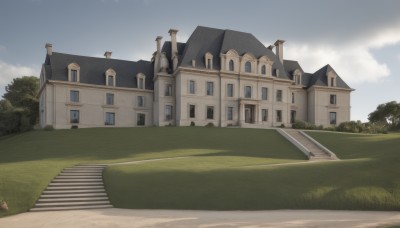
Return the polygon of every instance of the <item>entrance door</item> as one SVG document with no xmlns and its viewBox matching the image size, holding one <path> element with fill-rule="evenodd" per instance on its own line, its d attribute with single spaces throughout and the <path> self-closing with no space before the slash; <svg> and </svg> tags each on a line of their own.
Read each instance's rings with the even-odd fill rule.
<svg viewBox="0 0 400 228">
<path fill-rule="evenodd" d="M 138 113 L 137 116 L 137 126 L 145 126 L 145 114 L 141 113 Z"/>
<path fill-rule="evenodd" d="M 246 105 L 245 108 L 245 123 L 254 123 L 254 107 L 251 105 Z"/>
<path fill-rule="evenodd" d="M 295 123 L 296 119 L 296 111 L 295 110 L 291 110 L 291 123 Z"/>
</svg>

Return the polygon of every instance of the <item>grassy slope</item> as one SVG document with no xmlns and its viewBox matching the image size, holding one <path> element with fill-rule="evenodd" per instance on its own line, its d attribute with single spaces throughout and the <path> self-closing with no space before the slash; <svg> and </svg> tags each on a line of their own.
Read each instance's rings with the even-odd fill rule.
<svg viewBox="0 0 400 228">
<path fill-rule="evenodd" d="M 186 128 L 111 128 L 47 131 L 35 131 L 9 137 L 0 138 L 0 200 L 5 199 L 8 203 L 10 208 L 8 212 L 0 211 L 0 217 L 28 210 L 35 202 L 41 192 L 51 180 L 55 176 L 65 167 L 80 163 L 110 163 L 124 161 L 168 157 L 186 156 L 195 155 L 200 158 L 218 161 L 231 162 L 237 166 L 238 162 L 243 165 L 249 164 L 272 163 L 281 163 L 304 160 L 305 158 L 300 152 L 287 142 L 274 131 L 268 130 L 246 129 L 228 129 L 196 127 Z M 209 166 L 204 159 L 204 166 Z M 248 156 L 247 160 L 241 157 Z"/>
<path fill-rule="evenodd" d="M 198 156 L 184 159 L 159 161 L 132 165 L 116 166 L 108 168 L 105 177 L 111 199 L 117 207 L 132 208 L 208 209 L 219 210 L 297 209 L 340 209 L 363 210 L 400 210 L 400 134 L 380 135 L 362 135 L 313 132 L 309 133 L 337 154 L 342 161 L 279 166 L 263 166 L 243 167 L 243 163 L 252 164 L 269 163 L 261 157 L 255 161 L 253 157 L 242 153 L 240 157 Z"/>
</svg>

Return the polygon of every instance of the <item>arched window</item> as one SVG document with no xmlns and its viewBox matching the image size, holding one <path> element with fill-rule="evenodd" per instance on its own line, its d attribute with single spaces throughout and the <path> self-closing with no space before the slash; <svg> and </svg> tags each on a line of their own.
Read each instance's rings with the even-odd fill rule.
<svg viewBox="0 0 400 228">
<path fill-rule="evenodd" d="M 229 71 L 234 71 L 234 62 L 235 61 L 231 60 L 229 62 Z"/>
<path fill-rule="evenodd" d="M 261 74 L 265 75 L 266 73 L 266 67 L 264 64 L 261 68 Z"/>
<path fill-rule="evenodd" d="M 112 69 L 111 68 L 109 69 L 105 72 L 106 80 L 106 85 L 109 86 L 116 86 L 116 72 Z"/>
<path fill-rule="evenodd" d="M 75 63 L 72 63 L 68 65 L 68 81 L 73 82 L 79 82 L 80 80 L 80 67 L 79 65 Z"/>
<path fill-rule="evenodd" d="M 250 73 L 251 73 L 251 64 L 248 60 L 245 64 L 245 72 Z"/>
</svg>

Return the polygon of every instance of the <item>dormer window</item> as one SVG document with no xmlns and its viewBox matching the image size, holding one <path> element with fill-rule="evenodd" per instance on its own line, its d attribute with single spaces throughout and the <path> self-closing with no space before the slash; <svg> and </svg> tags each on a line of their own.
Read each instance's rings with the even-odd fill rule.
<svg viewBox="0 0 400 228">
<path fill-rule="evenodd" d="M 229 71 L 234 71 L 234 62 L 235 61 L 231 60 L 229 62 Z"/>
<path fill-rule="evenodd" d="M 295 84 L 300 85 L 302 80 L 301 79 L 301 74 L 300 70 L 296 69 L 293 73 L 293 82 L 294 80 Z"/>
<path fill-rule="evenodd" d="M 251 73 L 251 64 L 248 60 L 245 64 L 245 72 L 247 73 Z"/>
<path fill-rule="evenodd" d="M 266 75 L 266 67 L 264 64 L 261 68 L 261 73 L 262 75 Z"/>
<path fill-rule="evenodd" d="M 276 69 L 276 68 L 272 70 L 272 76 L 273 76 L 277 77 L 279 73 L 279 69 Z"/>
<path fill-rule="evenodd" d="M 333 71 L 329 71 L 327 74 L 327 78 L 328 86 L 331 87 L 336 87 L 336 77 L 337 77 L 335 73 Z"/>
<path fill-rule="evenodd" d="M 75 63 L 72 63 L 68 65 L 68 81 L 73 82 L 79 82 L 80 80 L 80 69 L 79 65 Z"/>
<path fill-rule="evenodd" d="M 145 78 L 146 76 L 144 74 L 140 73 L 137 75 L 137 88 L 140 89 L 145 89 Z"/>
<path fill-rule="evenodd" d="M 112 69 L 111 68 L 109 69 L 105 72 L 106 78 L 106 85 L 109 86 L 113 86 L 113 88 L 116 84 L 116 72 Z"/>
<path fill-rule="evenodd" d="M 213 69 L 213 55 L 211 53 L 207 52 L 205 55 L 205 61 L 206 69 Z"/>
</svg>

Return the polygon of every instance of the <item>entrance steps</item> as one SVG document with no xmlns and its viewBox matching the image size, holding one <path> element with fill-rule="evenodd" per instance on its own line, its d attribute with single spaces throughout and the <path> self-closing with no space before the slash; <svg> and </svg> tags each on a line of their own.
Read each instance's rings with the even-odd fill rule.
<svg viewBox="0 0 400 228">
<path fill-rule="evenodd" d="M 53 180 L 43 192 L 34 206 L 30 211 L 47 211 L 70 210 L 90 209 L 107 208 L 113 207 L 110 202 L 104 187 L 102 176 L 103 171 L 106 166 L 104 165 L 77 165 L 77 166 L 66 168 L 56 177 Z"/>
<path fill-rule="evenodd" d="M 335 154 L 302 131 L 297 130 L 293 129 L 277 129 L 279 133 L 298 148 L 312 161 L 339 160 Z"/>
</svg>

